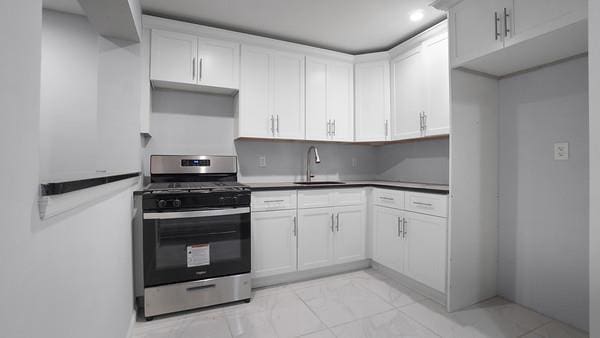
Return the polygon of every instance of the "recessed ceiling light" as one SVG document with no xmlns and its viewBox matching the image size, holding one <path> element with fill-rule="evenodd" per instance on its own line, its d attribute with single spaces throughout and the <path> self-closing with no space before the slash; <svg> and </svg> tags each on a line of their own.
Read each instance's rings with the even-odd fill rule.
<svg viewBox="0 0 600 338">
<path fill-rule="evenodd" d="M 417 10 L 410 13 L 410 20 L 414 22 L 416 22 L 421 20 L 424 18 L 424 14 L 423 10 Z"/>
</svg>

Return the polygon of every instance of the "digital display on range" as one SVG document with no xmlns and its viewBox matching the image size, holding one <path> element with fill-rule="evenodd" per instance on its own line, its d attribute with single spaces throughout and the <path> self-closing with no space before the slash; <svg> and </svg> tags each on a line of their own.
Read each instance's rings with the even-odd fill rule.
<svg viewBox="0 0 600 338">
<path fill-rule="evenodd" d="M 181 166 L 184 167 L 206 167 L 210 166 L 210 160 L 206 159 L 183 159 L 185 160 L 181 160 Z"/>
</svg>

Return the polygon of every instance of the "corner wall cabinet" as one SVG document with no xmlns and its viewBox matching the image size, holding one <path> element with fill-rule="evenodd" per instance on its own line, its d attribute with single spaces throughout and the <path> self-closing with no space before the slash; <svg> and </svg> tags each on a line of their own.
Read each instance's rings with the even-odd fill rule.
<svg viewBox="0 0 600 338">
<path fill-rule="evenodd" d="M 391 139 L 390 136 L 390 68 L 389 61 L 387 60 L 361 63 L 355 65 L 355 101 L 356 105 L 355 116 L 356 123 L 355 136 L 356 141 L 369 142 L 387 141 Z"/>
<path fill-rule="evenodd" d="M 239 68 L 239 44 L 223 41 L 204 38 L 189 34 L 156 29 L 152 29 L 151 33 L 150 70 L 150 79 L 155 86 L 177 89 L 182 89 L 215 93 L 228 94 L 234 93 L 238 90 Z"/>
</svg>

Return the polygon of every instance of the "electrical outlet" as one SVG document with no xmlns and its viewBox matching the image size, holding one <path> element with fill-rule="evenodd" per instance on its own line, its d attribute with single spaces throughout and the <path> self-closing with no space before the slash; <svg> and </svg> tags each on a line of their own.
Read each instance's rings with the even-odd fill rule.
<svg viewBox="0 0 600 338">
<path fill-rule="evenodd" d="M 569 158 L 569 144 L 567 143 L 555 143 L 554 146 L 554 159 L 557 160 L 568 160 Z"/>
<path fill-rule="evenodd" d="M 264 167 L 268 166 L 266 164 L 266 156 L 259 156 L 259 167 Z"/>
<path fill-rule="evenodd" d="M 358 162 L 357 158 L 352 158 L 352 166 L 353 168 L 357 168 L 358 166 Z"/>
</svg>

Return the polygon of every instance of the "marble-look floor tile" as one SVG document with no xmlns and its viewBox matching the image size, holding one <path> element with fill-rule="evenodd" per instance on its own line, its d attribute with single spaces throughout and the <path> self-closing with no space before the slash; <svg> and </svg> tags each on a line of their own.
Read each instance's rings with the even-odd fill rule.
<svg viewBox="0 0 600 338">
<path fill-rule="evenodd" d="M 337 279 L 327 282 L 321 283 L 317 285 L 297 290 L 296 293 L 327 326 L 330 327 L 386 311 L 391 310 L 393 307 L 374 294 L 358 284 L 351 279 Z"/>
<path fill-rule="evenodd" d="M 223 315 L 217 315 L 219 316 L 210 317 L 190 318 L 183 320 L 180 326 L 176 332 L 174 338 L 196 338 L 200 337 L 207 338 L 231 338 L 232 336 L 227 321 Z"/>
<path fill-rule="evenodd" d="M 385 301 L 395 307 L 400 307 L 426 299 L 426 297 L 403 286 L 396 282 L 384 279 L 381 279 L 377 276 L 369 276 L 369 278 L 351 278 L 351 280 L 356 282 L 359 285 L 364 287 L 380 297 Z"/>
<path fill-rule="evenodd" d="M 274 335 L 280 337 L 295 337 L 327 328 L 325 326 L 306 305 L 294 293 L 281 293 L 274 295 L 262 297 L 254 300 L 262 303 L 253 309 L 255 311 L 240 311 L 226 312 L 229 325 L 234 336 L 253 337 L 251 336 L 266 337 Z"/>
<path fill-rule="evenodd" d="M 392 310 L 384 313 L 378 314 L 374 316 L 355 321 L 332 328 L 332 330 L 337 337 L 352 338 L 377 338 L 400 337 L 426 337 L 430 338 L 438 336 L 413 320 L 409 318 L 404 314 L 396 310 Z"/>
<path fill-rule="evenodd" d="M 265 296 L 277 294 L 285 292 L 290 292 L 288 285 L 278 285 L 276 286 L 262 287 L 260 288 L 252 289 L 252 298 L 260 297 Z"/>
<path fill-rule="evenodd" d="M 328 329 L 320 331 L 312 333 L 311 333 L 301 336 L 303 338 L 336 338 L 336 336 Z"/>
<path fill-rule="evenodd" d="M 525 338 L 589 338 L 589 334 L 567 325 L 556 321 L 553 321 L 541 327 L 530 333 L 523 336 Z"/>
</svg>

